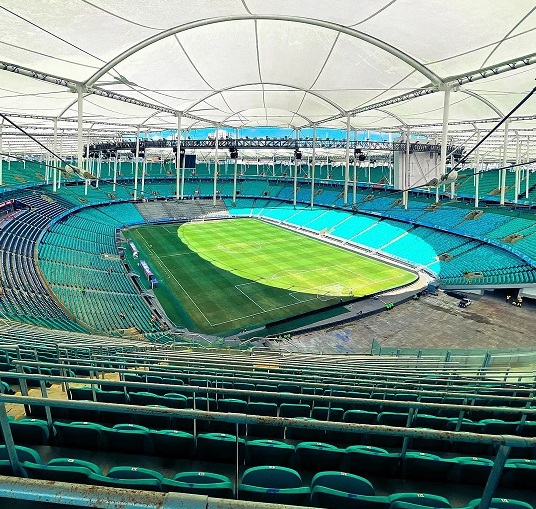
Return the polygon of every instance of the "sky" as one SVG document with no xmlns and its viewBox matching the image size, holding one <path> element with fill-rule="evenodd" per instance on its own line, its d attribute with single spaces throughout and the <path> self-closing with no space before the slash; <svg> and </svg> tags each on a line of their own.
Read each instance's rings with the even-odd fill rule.
<svg viewBox="0 0 536 509">
<path fill-rule="evenodd" d="M 247 137 L 252 138 L 263 138 L 267 136 L 271 138 L 275 138 L 294 137 L 294 131 L 290 129 L 278 128 L 245 128 L 239 130 L 239 137 L 243 138 Z M 324 128 L 317 128 L 317 139 L 346 139 L 346 130 L 330 129 Z M 389 141 L 389 134 L 371 131 L 358 131 L 358 140 L 385 141 Z M 208 128 L 189 131 L 187 137 L 193 139 L 207 139 L 208 135 L 215 135 L 215 128 Z M 176 137 L 176 130 L 157 133 L 150 133 L 149 137 L 153 139 Z M 312 128 L 300 130 L 299 138 L 312 138 L 313 134 Z M 227 132 L 234 138 L 234 130 L 228 128 Z M 221 128 L 220 132 L 226 130 Z M 183 130 L 183 137 L 185 135 Z"/>
</svg>

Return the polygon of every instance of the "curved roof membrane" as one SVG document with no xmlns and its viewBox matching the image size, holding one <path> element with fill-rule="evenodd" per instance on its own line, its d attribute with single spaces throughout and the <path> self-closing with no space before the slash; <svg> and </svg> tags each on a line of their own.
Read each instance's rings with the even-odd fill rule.
<svg viewBox="0 0 536 509">
<path fill-rule="evenodd" d="M 0 1 L 0 111 L 32 129 L 49 129 L 55 117 L 65 133 L 77 126 L 77 87 L 82 85 L 85 95 L 83 110 L 84 129 L 107 132 L 110 137 L 140 128 L 144 130 L 176 129 L 179 111 L 183 129 L 219 125 L 234 128 L 265 126 L 300 128 L 315 125 L 345 129 L 349 114 L 351 129 L 398 130 L 407 124 L 415 131 L 434 133 L 442 122 L 443 94 L 437 92 L 452 85 L 450 123 L 458 126 L 462 137 L 469 137 L 478 125 L 485 130 L 521 100 L 534 86 L 536 54 L 536 7 L 533 0 L 471 0 L 430 0 L 425 3 L 408 0 L 307 0 L 192 0 L 143 2 L 139 0 L 38 0 L 30 2 Z M 510 130 L 529 137 L 536 124 L 534 99 L 519 109 L 510 125 Z"/>
</svg>

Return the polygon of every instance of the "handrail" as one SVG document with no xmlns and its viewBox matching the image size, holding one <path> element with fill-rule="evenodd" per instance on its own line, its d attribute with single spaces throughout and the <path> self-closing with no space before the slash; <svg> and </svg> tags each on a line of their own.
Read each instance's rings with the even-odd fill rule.
<svg viewBox="0 0 536 509">
<path fill-rule="evenodd" d="M 410 428 L 372 424 L 350 423 L 331 421 L 303 420 L 298 418 L 263 416 L 230 412 L 218 412 L 189 409 L 178 409 L 174 408 L 85 401 L 62 400 L 49 398 L 41 398 L 26 396 L 15 396 L 0 394 L 0 405 L 7 403 L 13 403 L 27 405 L 48 406 L 71 409 L 104 411 L 120 413 L 134 413 L 138 415 L 178 417 L 239 424 L 248 424 L 267 425 L 339 432 L 363 432 L 381 435 L 415 438 L 436 439 L 447 441 L 473 442 L 494 445 L 504 445 L 512 447 L 536 447 L 536 438 L 507 435 L 494 435 L 462 431 L 449 431 L 418 428 Z"/>
<path fill-rule="evenodd" d="M 0 378 L 7 375 L 24 380 L 40 380 L 59 383 L 78 383 L 88 385 L 115 386 L 120 385 L 126 388 L 130 387 L 146 389 L 150 388 L 191 393 L 195 396 L 199 394 L 227 394 L 247 396 L 265 396 L 272 399 L 276 396 L 284 400 L 309 400 L 315 402 L 324 402 L 333 405 L 337 403 L 362 403 L 382 405 L 387 403 L 394 407 L 422 409 L 437 409 L 463 411 L 488 411 L 494 408 L 498 413 L 528 415 L 536 415 L 536 408 L 524 407 L 494 407 L 478 405 L 420 402 L 422 401 L 389 400 L 372 398 L 365 398 L 337 396 L 330 396 L 307 394 L 296 394 L 290 393 L 208 387 L 187 385 L 163 384 L 141 382 L 108 380 L 95 378 L 79 378 L 49 375 L 0 372 Z M 509 398 L 509 401 L 516 401 L 528 403 L 534 399 L 529 400 L 524 398 Z M 56 400 L 60 401 L 79 401 L 77 400 Z M 134 409 L 136 405 L 127 405 Z M 47 402 L 54 401 L 46 398 Z M 17 396 L 23 398 L 28 396 Z"/>
<path fill-rule="evenodd" d="M 216 380 L 226 381 L 226 380 L 250 382 L 256 381 L 267 382 L 262 370 L 234 370 L 232 375 L 226 374 L 219 375 L 210 372 L 208 368 L 197 369 L 190 366 L 186 368 L 195 372 L 185 373 L 180 371 L 164 370 L 160 364 L 129 363 L 122 361 L 115 361 L 105 360 L 89 362 L 89 364 L 81 364 L 75 360 L 75 364 L 65 364 L 66 359 L 60 359 L 60 364 L 34 361 L 13 361 L 13 364 L 41 367 L 66 367 L 76 369 L 83 369 L 87 367 L 106 372 L 133 373 L 128 367 L 143 369 L 142 374 L 149 374 L 158 376 L 181 375 L 195 374 Z M 427 386 L 434 392 L 444 387 L 448 388 L 447 390 L 469 384 L 476 385 L 482 385 L 482 390 L 486 391 L 492 389 L 499 391 L 526 390 L 533 388 L 534 384 L 523 384 L 499 381 L 492 379 L 494 386 L 490 386 L 490 380 L 469 379 L 465 380 L 458 378 L 433 378 L 434 382 L 447 382 L 445 383 L 429 383 L 430 379 L 417 377 L 409 378 L 405 375 L 401 382 L 398 378 L 391 380 L 376 380 L 385 388 L 393 384 L 392 390 L 397 392 L 405 386 L 412 388 L 417 384 L 422 392 Z M 329 387 L 378 389 L 378 384 L 374 385 L 375 379 L 369 376 L 363 377 L 368 379 L 369 386 L 363 383 L 344 383 L 344 377 L 333 377 L 333 383 L 325 381 L 330 375 L 317 374 L 313 376 L 294 374 L 285 374 L 267 370 L 266 375 L 270 374 L 270 381 L 280 383 L 299 383 L 306 386 L 322 384 Z M 104 366 L 106 364 L 119 366 L 117 368 Z M 380 372 L 381 377 L 389 377 Z M 474 374 L 480 378 L 482 374 Z M 251 376 L 252 372 L 258 376 Z M 156 366 L 156 370 L 150 369 Z M 479 388 L 474 386 L 475 391 Z"/>
</svg>

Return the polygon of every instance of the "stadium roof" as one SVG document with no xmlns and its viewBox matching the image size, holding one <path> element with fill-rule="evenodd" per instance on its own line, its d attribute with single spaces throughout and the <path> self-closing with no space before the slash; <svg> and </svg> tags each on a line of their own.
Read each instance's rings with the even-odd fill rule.
<svg viewBox="0 0 536 509">
<path fill-rule="evenodd" d="M 450 120 L 453 130 L 474 132 L 476 125 L 486 131 L 534 87 L 536 52 L 536 7 L 533 0 L 472 0 L 430 0 L 424 3 L 411 0 L 307 0 L 192 0 L 184 1 L 96 0 L 0 0 L 0 111 L 27 127 L 50 129 L 52 118 L 58 118 L 61 129 L 76 129 L 78 86 L 84 90 L 84 128 L 122 134 L 136 129 L 176 129 L 178 112 L 182 113 L 182 129 L 220 124 L 229 127 L 276 126 L 302 128 L 313 124 L 344 129 L 349 115 L 352 129 L 398 130 L 407 124 L 426 133 L 438 131 L 442 118 L 443 88 L 452 85 Z M 536 125 L 534 101 L 529 101 L 517 111 L 509 129 L 529 137 Z"/>
</svg>

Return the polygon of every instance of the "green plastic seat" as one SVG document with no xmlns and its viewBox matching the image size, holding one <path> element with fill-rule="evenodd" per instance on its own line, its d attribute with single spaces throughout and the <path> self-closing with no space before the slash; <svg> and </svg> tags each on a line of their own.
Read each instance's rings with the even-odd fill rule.
<svg viewBox="0 0 536 509">
<path fill-rule="evenodd" d="M 163 475 L 153 470 L 139 467 L 127 466 L 117 466 L 110 469 L 107 475 L 109 478 L 120 479 L 156 479 L 161 482 L 163 479 Z"/>
<path fill-rule="evenodd" d="M 15 443 L 30 444 L 45 445 L 49 443 L 50 434 L 47 422 L 39 419 L 30 419 L 25 418 L 17 420 L 13 420 L 9 422 L 10 427 Z"/>
<path fill-rule="evenodd" d="M 247 424 L 247 432 L 248 436 L 253 436 L 263 438 L 283 438 L 284 429 L 279 426 L 275 426 L 259 424 Z M 278 408 L 276 403 L 264 402 L 257 402 L 249 402 L 247 412 L 251 415 L 270 416 L 277 417 Z"/>
<path fill-rule="evenodd" d="M 204 495 L 212 497 L 225 498 L 233 498 L 234 494 L 233 488 L 233 484 L 229 478 L 219 474 L 204 472 L 183 472 L 177 474 L 171 479 L 164 479 L 162 483 L 162 487 L 164 491 L 178 492 Z"/>
<path fill-rule="evenodd" d="M 490 509 L 533 509 L 533 506 L 527 502 L 504 498 L 493 498 L 490 505 Z M 478 509 L 481 499 L 473 499 L 466 505 L 465 509 Z"/>
<path fill-rule="evenodd" d="M 197 438 L 197 453 L 200 459 L 204 460 L 222 462 L 232 462 L 236 461 L 237 449 L 238 447 L 239 462 L 243 459 L 245 448 L 245 440 L 239 437 L 237 442 L 236 436 L 220 433 L 206 433 L 204 434 L 199 434 Z"/>
<path fill-rule="evenodd" d="M 445 498 L 437 495 L 422 493 L 395 493 L 390 496 L 391 506 L 397 503 L 407 503 L 429 508 L 446 509 L 450 508 L 451 506 L 450 502 Z"/>
<path fill-rule="evenodd" d="M 319 473 L 314 476 L 311 483 L 311 504 L 316 507 L 325 507 L 329 509 L 350 509 L 357 506 L 355 496 L 375 497 L 375 491 L 371 483 L 364 478 L 343 472 L 329 471 Z"/>
<path fill-rule="evenodd" d="M 38 453 L 34 450 L 28 447 L 22 446 L 15 446 L 17 457 L 20 462 L 30 462 L 36 464 L 41 464 L 42 462 L 40 457 Z M 13 472 L 9 458 L 6 445 L 0 445 L 0 475 L 7 475 L 9 476 L 13 475 Z"/>
<path fill-rule="evenodd" d="M 282 403 L 279 408 L 279 417 L 286 417 L 290 418 L 303 417 L 310 417 L 311 411 L 311 407 L 307 404 Z"/>
<path fill-rule="evenodd" d="M 359 446 L 350 446 L 345 450 L 347 451 L 348 465 L 350 472 L 360 475 L 369 475 L 390 476 L 397 472 L 400 457 L 398 453 L 389 453 L 384 449 L 378 447 L 368 446 Z"/>
<path fill-rule="evenodd" d="M 218 412 L 224 412 L 246 414 L 247 412 L 247 401 L 243 399 L 227 398 L 218 399 Z M 234 423 L 224 422 L 214 422 L 214 429 L 220 432 L 233 434 L 236 430 L 236 426 Z M 245 424 L 239 424 L 239 434 L 245 434 Z"/>
<path fill-rule="evenodd" d="M 147 491 L 162 491 L 162 482 L 155 478 L 115 478 L 92 473 L 88 475 L 88 483 L 94 485 L 118 488 Z"/>
<path fill-rule="evenodd" d="M 82 466 L 63 464 L 47 464 L 47 465 L 24 461 L 21 465 L 27 476 L 34 479 L 39 479 L 51 481 L 58 481 L 70 483 L 91 484 L 89 478 L 92 474 L 97 475 L 89 468 Z"/>
<path fill-rule="evenodd" d="M 252 440 L 247 442 L 246 447 L 246 464 L 255 466 L 266 465 L 272 465 L 288 467 L 290 462 L 294 455 L 295 451 L 295 446 L 279 441 L 261 439 L 263 440 Z"/>
<path fill-rule="evenodd" d="M 154 455 L 177 458 L 190 458 L 195 445 L 194 438 L 192 434 L 186 432 L 175 430 L 150 430 L 149 434 L 152 444 Z"/>
<path fill-rule="evenodd" d="M 339 471 L 323 471 L 316 474 L 311 481 L 311 488 L 313 491 L 316 486 L 321 486 L 348 493 L 358 493 L 364 495 L 375 495 L 375 491 L 371 483 L 365 478 L 348 473 Z"/>
<path fill-rule="evenodd" d="M 77 467 L 86 468 L 97 474 L 102 474 L 100 467 L 94 463 L 84 460 L 73 458 L 55 458 L 50 460 L 47 464 L 49 466 Z"/>
<path fill-rule="evenodd" d="M 135 454 L 150 454 L 152 451 L 152 443 L 148 430 L 138 429 L 133 425 L 131 429 L 122 427 L 125 425 L 116 425 L 113 429 L 107 428 L 103 429 L 103 434 L 106 441 L 108 450 L 116 452 L 119 452 Z"/>
<path fill-rule="evenodd" d="M 444 481 L 450 477 L 454 468 L 458 464 L 455 460 L 443 458 L 436 455 L 427 453 L 411 451 L 406 454 L 404 462 L 404 470 L 405 474 L 408 478 L 419 479 L 434 481 Z"/>
<path fill-rule="evenodd" d="M 457 463 L 456 476 L 457 481 L 464 484 L 471 484 L 484 486 L 489 476 L 493 465 L 493 461 L 487 458 L 471 457 L 459 457 L 455 458 Z"/>
<path fill-rule="evenodd" d="M 510 459 L 506 461 L 503 477 L 505 477 L 507 482 L 505 484 L 521 489 L 526 489 L 532 486 L 536 477 L 536 460 L 515 458 L 517 459 Z"/>
<path fill-rule="evenodd" d="M 104 426 L 89 422 L 76 422 L 66 423 L 55 421 L 54 428 L 56 432 L 56 443 L 64 447 L 71 447 L 85 449 L 103 449 L 105 445 L 104 430 L 109 429 Z"/>
<path fill-rule="evenodd" d="M 341 449 L 333 445 L 320 442 L 301 442 L 296 447 L 296 459 L 297 463 L 302 469 L 314 471 L 331 470 L 338 470 L 346 453 L 345 449 Z"/>
<path fill-rule="evenodd" d="M 298 505 L 304 505 L 309 502 L 310 494 L 310 488 L 302 486 L 302 481 L 298 472 L 288 468 L 276 466 L 265 466 L 263 467 L 254 467 L 245 471 L 238 489 L 238 494 L 240 499 L 245 500 L 269 503 L 274 503 Z"/>
</svg>

